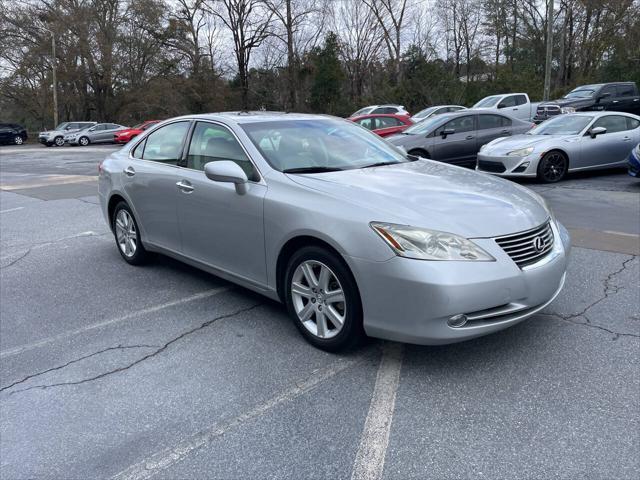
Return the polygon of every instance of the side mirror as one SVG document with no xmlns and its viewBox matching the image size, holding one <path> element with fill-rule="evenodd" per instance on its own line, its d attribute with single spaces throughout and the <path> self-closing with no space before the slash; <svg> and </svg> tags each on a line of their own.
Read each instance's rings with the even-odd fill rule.
<svg viewBox="0 0 640 480">
<path fill-rule="evenodd" d="M 455 129 L 448 128 L 450 129 L 446 129 L 442 130 L 441 135 L 441 136 L 444 140 L 448 135 L 451 135 L 455 133 Z"/>
<path fill-rule="evenodd" d="M 96 130 L 96 127 L 93 127 L 91 128 L 87 131 L 92 132 Z"/>
<path fill-rule="evenodd" d="M 204 167 L 204 172 L 207 178 L 213 181 L 220 182 L 231 183 L 235 183 L 236 192 L 241 195 L 245 194 L 247 191 L 247 186 L 248 178 L 244 171 L 237 163 L 227 160 L 222 161 L 208 162 Z"/>
<path fill-rule="evenodd" d="M 597 99 L 598 101 L 599 102 L 604 99 L 611 97 L 611 93 L 604 93 L 600 95 L 599 95 Z"/>
<path fill-rule="evenodd" d="M 604 127 L 593 127 L 595 128 L 591 128 L 588 132 L 592 139 L 597 137 L 595 136 L 606 133 L 607 129 Z"/>
<path fill-rule="evenodd" d="M 499 103 L 497 107 L 499 109 L 501 109 L 506 108 L 506 104 L 503 103 Z"/>
</svg>

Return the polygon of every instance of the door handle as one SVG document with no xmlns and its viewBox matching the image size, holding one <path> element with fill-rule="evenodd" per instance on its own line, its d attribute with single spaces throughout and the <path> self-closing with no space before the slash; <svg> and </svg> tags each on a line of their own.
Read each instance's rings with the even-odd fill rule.
<svg viewBox="0 0 640 480">
<path fill-rule="evenodd" d="M 623 141 L 631 141 L 631 138 L 629 137 L 623 137 Z"/>
<path fill-rule="evenodd" d="M 618 103 L 620 102 L 617 100 L 614 100 L 611 102 L 615 104 Z"/>
<path fill-rule="evenodd" d="M 519 109 L 517 108 L 513 108 L 513 111 L 517 111 Z"/>
<path fill-rule="evenodd" d="M 180 181 L 176 183 L 176 186 L 184 193 L 191 193 L 194 189 L 194 187 L 188 182 L 184 181 Z"/>
<path fill-rule="evenodd" d="M 474 136 L 472 135 L 470 135 L 466 137 L 466 140 L 470 140 L 474 138 Z"/>
<path fill-rule="evenodd" d="M 123 171 L 127 176 L 131 177 L 135 175 L 135 173 L 136 173 L 134 168 L 130 166 L 127 166 Z"/>
</svg>

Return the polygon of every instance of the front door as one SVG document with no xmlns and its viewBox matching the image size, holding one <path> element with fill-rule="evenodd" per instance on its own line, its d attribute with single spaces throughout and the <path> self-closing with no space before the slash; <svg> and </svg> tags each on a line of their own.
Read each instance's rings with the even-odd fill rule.
<svg viewBox="0 0 640 480">
<path fill-rule="evenodd" d="M 581 138 L 581 153 L 580 158 L 576 161 L 572 161 L 571 167 L 581 168 L 625 162 L 634 145 L 634 133 L 630 129 L 625 116 L 611 114 L 597 119 L 590 128 L 603 127 L 607 129 L 606 133 L 598 135 L 593 139 L 588 132 Z"/>
<path fill-rule="evenodd" d="M 132 156 L 125 163 L 122 175 L 125 193 L 131 201 L 138 224 L 143 233 L 143 239 L 147 242 L 178 253 L 181 249 L 181 244 L 176 212 L 178 160 L 181 156 L 190 121 L 179 121 L 164 126 L 152 133 L 132 150 Z"/>
<path fill-rule="evenodd" d="M 183 245 L 183 252 L 186 256 L 233 274 L 264 284 L 266 283 L 266 271 L 264 243 L 263 203 L 267 188 L 260 180 L 260 176 L 233 133 L 225 126 L 210 122 L 198 121 L 193 130 L 186 157 L 178 173 L 181 186 L 177 190 L 177 205 L 178 219 Z M 230 159 L 242 167 L 249 179 L 247 193 L 237 194 L 234 184 L 209 180 L 203 172 L 206 163 Z"/>
<path fill-rule="evenodd" d="M 432 159 L 459 165 L 468 166 L 474 166 L 478 149 L 476 143 L 475 115 L 466 115 L 453 119 L 437 129 L 434 133 L 434 143 Z M 450 131 L 454 133 L 445 134 L 444 131 Z"/>
</svg>

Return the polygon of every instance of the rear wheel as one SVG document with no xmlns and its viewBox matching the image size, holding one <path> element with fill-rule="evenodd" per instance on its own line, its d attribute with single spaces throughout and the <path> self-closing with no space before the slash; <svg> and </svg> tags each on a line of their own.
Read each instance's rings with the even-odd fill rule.
<svg viewBox="0 0 640 480">
<path fill-rule="evenodd" d="M 58 147 L 64 146 L 64 138 L 61 136 L 59 136 L 54 139 L 54 144 Z"/>
<path fill-rule="evenodd" d="M 21 145 L 24 143 L 24 139 L 20 135 L 16 135 L 14 138 L 14 144 L 17 145 Z"/>
<path fill-rule="evenodd" d="M 426 150 L 420 149 L 413 149 L 408 152 L 408 154 L 424 158 L 429 159 L 430 159 L 430 155 L 429 154 Z"/>
<path fill-rule="evenodd" d="M 566 156 L 562 152 L 552 151 L 544 155 L 539 164 L 537 170 L 537 179 L 545 183 L 554 183 L 563 179 L 568 170 L 568 161 Z"/>
<path fill-rule="evenodd" d="M 287 308 L 296 326 L 307 340 L 315 346 L 328 351 L 346 350 L 355 346 L 365 337 L 362 322 L 362 309 L 359 293 L 355 280 L 346 265 L 333 253 L 321 247 L 311 246 L 301 249 L 293 255 L 289 262 L 285 276 L 285 294 Z"/>
<path fill-rule="evenodd" d="M 134 265 L 140 265 L 146 261 L 148 255 L 140 239 L 140 235 L 137 223 L 129 206 L 124 202 L 120 202 L 116 206 L 113 212 L 112 221 L 112 225 L 115 238 L 120 254 L 127 263 Z"/>
</svg>

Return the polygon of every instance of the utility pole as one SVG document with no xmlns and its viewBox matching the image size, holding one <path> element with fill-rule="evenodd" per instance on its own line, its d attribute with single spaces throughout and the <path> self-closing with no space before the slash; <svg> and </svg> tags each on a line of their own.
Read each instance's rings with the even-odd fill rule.
<svg viewBox="0 0 640 480">
<path fill-rule="evenodd" d="M 550 92 L 551 70 L 552 57 L 553 35 L 553 22 L 554 0 L 547 0 L 547 16 L 546 55 L 545 70 L 544 85 L 543 100 L 546 101 L 550 99 Z"/>
<path fill-rule="evenodd" d="M 57 70 L 56 47 L 55 36 L 53 32 L 49 31 L 51 33 L 52 45 L 52 72 L 53 94 L 53 103 L 54 125 L 54 129 L 58 124 L 58 106 L 57 87 L 56 68 Z"/>
</svg>

